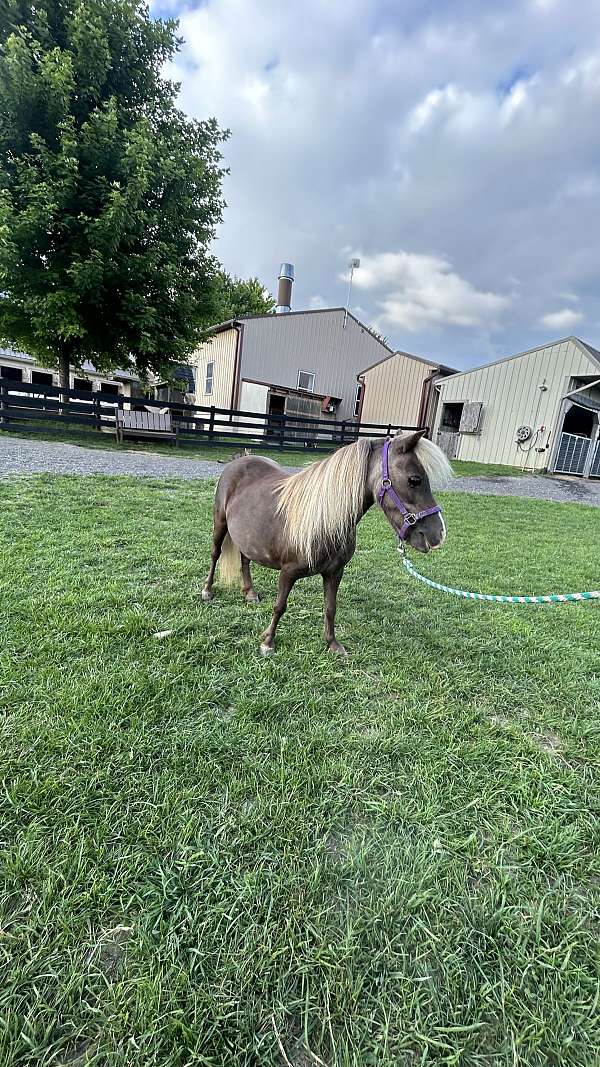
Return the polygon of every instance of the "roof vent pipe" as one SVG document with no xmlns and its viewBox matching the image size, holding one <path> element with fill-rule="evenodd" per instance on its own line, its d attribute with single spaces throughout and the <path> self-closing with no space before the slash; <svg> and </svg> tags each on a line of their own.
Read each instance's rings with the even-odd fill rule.
<svg viewBox="0 0 600 1067">
<path fill-rule="evenodd" d="M 294 266 L 289 263 L 282 263 L 280 269 L 278 277 L 278 288 L 277 305 L 275 309 L 275 314 L 282 314 L 291 312 L 291 295 L 294 278 Z"/>
</svg>

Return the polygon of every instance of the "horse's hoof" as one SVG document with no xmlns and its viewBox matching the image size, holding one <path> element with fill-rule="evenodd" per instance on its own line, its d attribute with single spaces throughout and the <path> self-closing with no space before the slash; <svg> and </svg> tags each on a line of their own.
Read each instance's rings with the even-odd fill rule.
<svg viewBox="0 0 600 1067">
<path fill-rule="evenodd" d="M 214 598 L 214 594 L 211 590 L 203 589 L 201 593 L 201 599 L 204 601 L 210 601 Z"/>
<path fill-rule="evenodd" d="M 336 641 L 329 644 L 328 648 L 330 652 L 341 656 L 348 659 L 348 654 L 345 648 L 341 644 Z"/>
<path fill-rule="evenodd" d="M 261 656 L 266 657 L 273 655 L 275 651 L 274 645 L 268 645 L 264 643 L 261 643 L 260 648 Z"/>
<path fill-rule="evenodd" d="M 245 601 L 248 603 L 260 603 L 260 596 L 255 592 L 245 595 Z"/>
</svg>

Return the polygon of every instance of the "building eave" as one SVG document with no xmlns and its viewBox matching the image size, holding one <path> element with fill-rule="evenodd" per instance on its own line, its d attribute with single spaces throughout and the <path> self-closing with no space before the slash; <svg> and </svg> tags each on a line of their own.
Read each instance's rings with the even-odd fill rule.
<svg viewBox="0 0 600 1067">
<path fill-rule="evenodd" d="M 524 351 L 492 361 L 469 368 L 462 371 L 455 372 L 438 384 L 438 388 L 444 386 L 446 382 L 454 379 L 474 372 L 503 364 L 527 355 L 530 355 L 540 351 L 570 342 L 574 343 L 586 357 L 590 359 L 595 365 L 600 366 L 600 360 L 594 356 L 586 344 L 573 335 L 569 336 L 539 345 Z"/>
<path fill-rule="evenodd" d="M 456 373 L 454 369 L 425 358 L 401 350 L 391 351 L 389 355 L 365 368 L 359 372 L 359 376 L 363 375 L 386 362 L 396 356 L 401 356 L 423 364 L 431 368 L 432 371 L 439 371 L 453 375 Z"/>
</svg>

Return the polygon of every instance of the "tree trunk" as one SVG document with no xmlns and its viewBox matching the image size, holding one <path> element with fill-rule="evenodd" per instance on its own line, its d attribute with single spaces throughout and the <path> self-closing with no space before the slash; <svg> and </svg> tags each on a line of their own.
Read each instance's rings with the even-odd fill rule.
<svg viewBox="0 0 600 1067">
<path fill-rule="evenodd" d="M 66 351 L 61 351 L 59 355 L 59 384 L 61 388 L 68 389 L 70 382 L 70 366 L 69 353 Z"/>
</svg>

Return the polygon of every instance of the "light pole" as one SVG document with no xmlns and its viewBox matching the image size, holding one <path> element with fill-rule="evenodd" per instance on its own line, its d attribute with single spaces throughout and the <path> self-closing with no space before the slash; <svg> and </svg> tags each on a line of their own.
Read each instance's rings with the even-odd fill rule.
<svg viewBox="0 0 600 1067">
<path fill-rule="evenodd" d="M 343 328 L 347 327 L 346 326 L 348 313 L 350 300 L 353 277 L 354 270 L 360 268 L 360 259 L 356 258 L 352 258 L 348 264 L 350 271 L 347 298 L 344 317 Z"/>
</svg>

